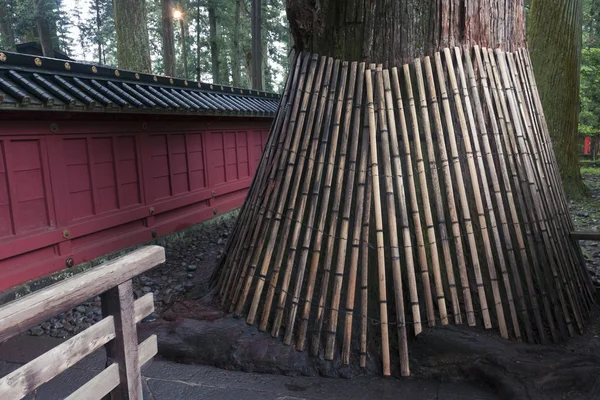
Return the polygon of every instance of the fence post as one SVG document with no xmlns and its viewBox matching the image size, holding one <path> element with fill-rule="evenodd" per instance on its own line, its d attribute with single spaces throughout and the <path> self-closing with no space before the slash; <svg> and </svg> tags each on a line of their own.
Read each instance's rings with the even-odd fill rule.
<svg viewBox="0 0 600 400">
<path fill-rule="evenodd" d="M 142 387 L 138 351 L 138 342 L 134 311 L 134 301 L 132 281 L 129 280 L 103 293 L 101 298 L 103 317 L 110 315 L 114 316 L 116 337 L 105 345 L 107 356 L 107 366 L 113 363 L 117 363 L 119 367 L 120 385 L 111 392 L 110 399 L 115 400 L 142 400 Z"/>
</svg>

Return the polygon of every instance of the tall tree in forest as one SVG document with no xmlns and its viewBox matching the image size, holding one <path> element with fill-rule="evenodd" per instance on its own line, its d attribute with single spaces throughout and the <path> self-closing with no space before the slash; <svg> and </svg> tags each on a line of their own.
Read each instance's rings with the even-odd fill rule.
<svg viewBox="0 0 600 400">
<path fill-rule="evenodd" d="M 348 60 L 366 60 L 391 66 L 397 66 L 420 56 L 429 55 L 445 46 L 477 44 L 493 48 L 498 47 L 511 50 L 525 45 L 525 33 L 523 0 L 427 0 L 418 1 L 408 0 L 327 0 L 319 1 L 287 0 L 287 14 L 295 46 L 299 50 L 307 50 Z"/>
<path fill-rule="evenodd" d="M 34 0 L 34 16 L 37 29 L 37 32 L 42 49 L 42 52 L 45 57 L 54 57 L 54 52 L 51 32 L 47 17 L 48 9 L 47 11 L 49 0 Z"/>
<path fill-rule="evenodd" d="M 252 0 L 251 27 L 252 25 L 252 88 L 258 90 L 263 90 L 263 63 L 262 22 L 262 0 Z"/>
<path fill-rule="evenodd" d="M 162 42 L 164 73 L 169 76 L 175 76 L 175 48 L 173 28 L 173 12 L 174 8 L 173 4 L 173 0 L 161 0 L 162 10 Z"/>
<path fill-rule="evenodd" d="M 146 11 L 146 5 L 144 0 L 114 0 L 114 15 L 117 37 L 117 48 L 118 68 L 127 69 L 150 73 L 152 69 L 150 55 Z"/>
<path fill-rule="evenodd" d="M 209 38 L 211 53 L 211 69 L 212 73 L 213 83 L 217 84 L 221 83 L 220 76 L 220 69 L 219 50 L 218 41 L 217 22 L 215 6 L 215 0 L 208 0 L 208 5 L 207 9 L 209 18 Z"/>
<path fill-rule="evenodd" d="M 566 191 L 571 198 L 578 197 L 585 193 L 585 187 L 580 175 L 578 155 L 578 126 L 581 48 L 582 42 L 582 0 L 532 0 L 528 18 L 528 40 L 535 74 L 551 137 Z"/>
<path fill-rule="evenodd" d="M 14 50 L 15 44 L 15 38 L 11 19 L 12 13 L 12 8 L 10 2 L 7 0 L 0 0 L 0 48 L 10 50 Z"/>
<path fill-rule="evenodd" d="M 240 52 L 240 35 L 242 10 L 243 4 L 242 5 L 243 0 L 235 0 L 236 4 L 235 10 L 234 25 L 233 45 L 232 54 L 232 82 L 234 86 L 241 86 L 241 75 Z"/>
</svg>

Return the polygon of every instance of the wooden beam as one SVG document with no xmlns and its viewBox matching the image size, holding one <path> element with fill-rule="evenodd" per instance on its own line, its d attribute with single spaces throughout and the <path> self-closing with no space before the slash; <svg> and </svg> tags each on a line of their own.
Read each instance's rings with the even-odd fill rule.
<svg viewBox="0 0 600 400">
<path fill-rule="evenodd" d="M 102 346 L 115 338 L 115 319 L 110 316 L 103 319 L 96 324 L 31 361 L 15 371 L 0 379 L 0 391 L 2 399 L 11 399 L 15 400 L 23 398 L 44 383 L 50 380 Z"/>
<path fill-rule="evenodd" d="M 138 352 L 138 343 L 135 319 L 134 300 L 132 282 L 129 280 L 113 288 L 102 294 L 102 309 L 103 315 L 113 315 L 115 323 L 115 339 L 107 343 L 105 347 L 107 352 L 107 364 L 117 363 L 119 367 L 120 385 L 111 392 L 111 399 L 121 399 L 142 400 L 142 393 L 141 376 Z"/>
<path fill-rule="evenodd" d="M 65 400 L 80 400 L 101 399 L 119 385 L 120 381 L 119 374 L 119 369 L 117 364 L 111 364 L 111 365 L 67 397 Z M 138 348 L 139 358 L 139 364 L 143 365 L 149 361 L 157 352 L 157 335 L 152 335 L 143 342 L 139 344 Z"/>
<path fill-rule="evenodd" d="M 600 232 L 582 232 L 576 231 L 570 233 L 571 238 L 575 240 L 600 241 Z"/>
<path fill-rule="evenodd" d="M 118 258 L 68 279 L 57 283 L 10 303 L 0 307 L 0 343 L 45 320 L 82 303 L 91 297 L 108 290 L 164 262 L 165 258 L 164 249 L 158 246 L 147 246 L 122 257 Z"/>
</svg>

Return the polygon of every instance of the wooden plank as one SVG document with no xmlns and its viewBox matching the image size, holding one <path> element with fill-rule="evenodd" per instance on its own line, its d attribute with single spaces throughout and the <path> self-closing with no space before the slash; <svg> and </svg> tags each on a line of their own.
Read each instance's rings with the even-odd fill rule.
<svg viewBox="0 0 600 400">
<path fill-rule="evenodd" d="M 151 314 L 154 310 L 154 297 L 152 292 L 150 292 L 135 301 L 134 306 L 135 323 L 139 323 L 142 319 Z"/>
<path fill-rule="evenodd" d="M 579 240 L 600 241 L 600 232 L 590 232 L 574 231 L 569 233 L 572 239 L 577 240 Z"/>
<path fill-rule="evenodd" d="M 0 308 L 0 343 L 37 324 L 67 309 L 73 308 L 90 298 L 128 280 L 148 270 L 165 261 L 164 248 L 157 246 L 147 246 L 124 256 L 108 262 L 104 265 L 97 267 L 61 282 L 57 283 L 32 294 L 10 303 Z"/>
<path fill-rule="evenodd" d="M 106 345 L 107 357 L 107 362 L 114 362 L 119 365 L 120 385 L 111 394 L 111 399 L 142 399 L 142 389 L 138 350 L 138 342 L 135 322 L 133 289 L 131 280 L 113 288 L 102 294 L 102 309 L 103 315 L 113 315 L 115 323 L 115 339 Z"/>
<path fill-rule="evenodd" d="M 120 382 L 118 364 L 112 364 L 66 398 L 65 400 L 80 400 L 101 399 L 113 390 Z M 157 352 L 157 336 L 154 334 L 138 345 L 139 361 L 140 365 L 147 363 Z"/>
<path fill-rule="evenodd" d="M 0 379 L 0 391 L 3 399 L 20 399 L 30 393 L 38 387 L 56 376 L 115 338 L 115 319 L 110 316 L 103 319 L 96 324 L 31 361 L 15 371 Z"/>
</svg>

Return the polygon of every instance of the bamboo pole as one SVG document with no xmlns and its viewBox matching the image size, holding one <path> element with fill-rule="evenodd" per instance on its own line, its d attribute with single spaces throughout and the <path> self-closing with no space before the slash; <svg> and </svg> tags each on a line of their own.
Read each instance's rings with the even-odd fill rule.
<svg viewBox="0 0 600 400">
<path fill-rule="evenodd" d="M 316 234 L 312 247 L 312 256 L 303 309 L 298 334 L 297 349 L 304 350 L 310 312 L 315 287 L 326 220 L 328 215 L 329 206 L 335 161 L 339 139 L 339 123 L 341 118 L 342 106 L 339 95 L 336 96 L 336 86 L 332 86 L 331 95 L 334 96 L 335 108 L 333 115 L 333 121 L 331 137 L 331 149 L 327 161 L 327 168 L 325 180 L 323 188 L 322 201 L 318 221 L 315 226 Z M 338 71 L 340 63 L 338 59 L 334 68 L 335 83 L 339 78 Z M 345 90 L 345 79 L 340 79 L 340 91 L 342 97 Z M 341 73 L 342 77 L 345 77 L 345 73 Z"/>
<path fill-rule="evenodd" d="M 550 266 L 557 290 L 559 300 L 570 337 L 574 334 L 574 330 L 570 316 L 557 269 L 556 261 L 554 257 L 553 242 L 548 231 L 546 215 L 542 206 L 540 196 L 539 189 L 536 184 L 533 169 L 526 145 L 523 136 L 521 123 L 513 88 L 506 67 L 505 54 L 497 50 L 496 54 L 499 70 L 504 86 L 504 90 L 509 106 L 516 136 L 516 142 L 521 159 L 522 165 L 529 184 L 532 188 L 532 202 L 536 213 L 539 217 L 538 222 L 540 226 L 542 237 L 549 255 Z"/>
<path fill-rule="evenodd" d="M 540 224 L 535 209 L 530 206 L 533 199 L 532 190 L 519 157 L 514 140 L 515 134 L 511 116 L 503 90 L 502 80 L 496 64 L 494 53 L 492 49 L 483 49 L 487 72 L 489 77 L 498 110 L 501 114 L 502 142 L 509 164 L 520 209 L 525 211 L 521 213 L 525 222 L 526 234 L 533 259 L 534 270 L 537 276 L 538 286 L 543 293 L 545 288 L 552 304 L 550 311 L 556 313 L 556 320 L 562 336 L 567 337 L 566 322 L 558 315 L 563 311 L 558 300 L 557 293 L 553 286 L 554 278 L 549 268 L 550 262 L 542 234 Z M 554 342 L 559 342 L 558 331 L 552 329 L 553 318 L 548 318 Z"/>
<path fill-rule="evenodd" d="M 431 259 L 438 309 L 442 325 L 448 324 L 446 304 L 440 269 L 439 256 L 435 232 L 435 228 L 431 211 L 429 192 L 426 179 L 425 164 L 423 158 L 418 119 L 410 74 L 409 64 L 404 64 L 404 73 L 410 110 L 412 124 L 414 145 L 416 160 L 417 174 L 419 179 L 422 209 L 424 213 Z M 417 87 L 419 83 L 419 76 L 422 78 L 420 67 L 420 59 L 415 59 L 414 61 L 417 77 Z M 422 124 L 423 130 L 430 130 L 429 119 L 423 119 Z M 432 326 L 431 318 L 428 325 Z"/>
<path fill-rule="evenodd" d="M 280 190 L 280 199 L 276 209 L 275 220 L 270 233 L 270 238 L 267 246 L 264 250 L 264 256 L 260 269 L 260 273 L 257 280 L 252 300 L 246 321 L 249 324 L 253 324 L 255 320 L 265 282 L 266 282 L 266 275 L 272 262 L 272 258 L 278 240 L 280 244 L 279 248 L 285 248 L 289 231 L 290 220 L 284 216 L 286 201 L 291 203 L 292 209 L 295 202 L 294 192 L 290 192 L 290 186 L 294 173 L 295 167 L 297 164 L 303 167 L 304 161 L 303 153 L 308 145 L 307 135 L 303 135 L 304 124 L 309 103 L 312 97 L 314 76 L 317 66 L 318 56 L 312 55 L 311 64 L 307 75 L 306 86 L 302 98 L 302 102 L 297 120 L 293 121 L 295 139 L 293 148 L 285 170 L 284 180 Z M 246 296 L 241 298 L 236 307 L 236 315 L 240 315 L 245 303 Z M 272 272 L 271 277 L 271 282 L 276 281 L 278 274 L 278 270 Z M 281 222 L 284 218 L 282 230 Z M 244 293 L 247 293 L 246 289 L 247 285 L 244 289 Z M 300 146 L 300 139 L 303 139 Z M 289 217 L 289 207 L 287 214 Z M 278 269 L 278 264 L 274 266 Z M 273 288 L 273 284 L 269 287 Z M 261 324 L 260 328 L 264 328 Z M 280 235 L 280 228 L 282 231 Z"/>
<path fill-rule="evenodd" d="M 466 192 L 458 152 L 456 137 L 454 130 L 452 113 L 451 113 L 448 95 L 446 88 L 445 80 L 440 53 L 435 53 L 435 60 L 438 77 L 438 83 L 440 90 L 448 134 L 448 139 L 450 143 L 450 150 L 455 174 L 456 184 L 458 189 L 464 224 L 466 230 L 471 256 L 472 267 L 474 272 L 482 315 L 485 329 L 492 328 L 488 307 L 479 261 L 477 245 L 474 235 Z"/>
<path fill-rule="evenodd" d="M 329 129 L 323 129 L 322 121 L 324 117 L 324 110 L 329 110 L 333 101 L 333 97 L 329 96 L 330 92 L 331 78 L 333 66 L 333 58 L 329 58 L 327 64 L 324 82 L 322 89 L 322 103 L 318 123 L 313 132 L 313 146 L 318 146 L 319 150 L 316 170 L 312 186 L 311 201 L 309 208 L 307 223 L 300 253 L 300 259 L 298 263 L 296 276 L 284 339 L 284 344 L 288 345 L 291 343 L 302 284 L 304 279 L 305 269 L 313 231 L 313 227 L 316 217 L 317 210 L 326 153 L 328 148 L 328 141 Z M 302 194 L 307 196 L 311 190 L 309 185 L 306 180 L 303 188 Z M 327 114 L 325 126 L 329 126 L 330 114 Z M 292 239 L 292 243 L 297 242 Z"/>
<path fill-rule="evenodd" d="M 479 47 L 475 45 L 474 50 L 486 107 L 495 144 L 494 148 L 497 153 L 497 157 L 502 179 L 495 178 L 494 191 L 498 194 L 504 193 L 506 197 L 506 208 L 509 212 L 510 222 L 506 216 L 502 218 L 502 213 L 506 213 L 503 208 L 500 209 L 501 217 L 503 221 L 503 230 L 505 238 L 510 238 L 511 234 L 509 224 L 513 225 L 513 229 L 517 249 L 521 259 L 521 263 L 533 312 L 541 342 L 546 343 L 544 327 L 530 270 L 533 267 L 529 260 L 513 194 L 505 158 L 500 139 L 500 133 L 497 118 L 496 113 L 488 85 L 485 66 L 483 64 Z M 468 72 L 471 78 L 474 98 L 480 123 L 484 123 L 482 106 L 477 93 L 474 70 L 469 56 L 467 56 Z M 492 176 L 498 176 L 492 152 L 492 147 L 490 143 L 489 134 L 482 135 L 485 153 L 488 155 L 487 160 Z M 517 261 L 510 259 L 511 268 L 517 268 Z M 523 298 L 522 308 L 526 311 L 526 305 Z M 519 276 L 518 271 L 514 271 L 512 276 Z M 504 239 L 509 243 L 512 247 L 512 240 Z M 548 318 L 552 318 L 551 313 Z"/>
<path fill-rule="evenodd" d="M 336 162 L 337 166 L 336 173 L 334 197 L 328 224 L 327 241 L 323 266 L 324 271 L 319 299 L 316 316 L 315 327 L 312 338 L 312 354 L 317 355 L 319 350 L 321 335 L 324 323 L 326 306 L 328 297 L 329 283 L 333 261 L 335 244 L 338 239 L 337 232 L 340 216 L 340 209 L 342 194 L 344 192 L 343 183 L 346 165 L 346 157 L 348 149 L 348 144 L 351 118 L 353 109 L 352 105 L 356 81 L 356 64 L 350 76 L 350 81 L 344 97 L 344 93 L 340 93 L 337 101 L 344 102 L 343 106 L 344 116 L 342 121 L 343 129 L 340 141 L 340 147 L 339 156 Z M 347 237 L 341 238 L 340 246 L 345 246 L 347 242 Z M 333 350 L 331 347 L 331 359 L 333 356 Z M 325 358 L 329 357 L 326 351 Z M 335 308 L 337 313 L 337 307 L 333 307 L 332 310 Z M 338 263 L 340 267 L 345 266 Z"/>
<path fill-rule="evenodd" d="M 317 121 L 316 131 L 318 132 L 323 114 L 326 95 L 326 87 L 324 92 L 325 96 L 320 94 L 323 89 L 321 85 L 327 58 L 323 55 L 313 89 L 310 109 L 304 133 L 302 149 L 298 156 L 292 187 L 288 200 L 287 212 L 282 236 L 273 268 L 271 272 L 271 278 L 263 308 L 263 313 L 259 327 L 261 331 L 266 330 L 272 303 L 278 283 L 278 277 L 292 224 L 293 228 L 292 239 L 288 246 L 287 261 L 284 271 L 279 300 L 277 304 L 277 310 L 271 333 L 273 337 L 278 337 L 286 299 L 295 260 L 297 246 L 303 222 L 305 218 L 306 203 L 308 198 L 308 189 L 311 183 L 315 157 L 318 146 L 318 135 L 315 141 L 311 135 L 316 117 Z M 302 190 L 300 205 L 297 204 L 299 188 L 303 178 L 307 190 Z M 310 152 L 307 151 L 310 145 Z"/>
<path fill-rule="evenodd" d="M 396 101 L 395 111 L 399 118 L 406 166 L 406 174 L 414 228 L 416 232 L 417 253 L 419 261 L 429 325 L 435 324 L 435 318 L 425 250 L 415 186 L 409 137 L 399 80 L 397 68 L 392 68 L 392 87 Z M 404 220 L 403 210 L 409 209 L 406 203 L 400 204 L 403 227 L 403 234 L 405 250 L 405 255 L 410 252 L 410 256 L 406 256 L 410 300 L 412 310 L 414 331 L 417 336 L 422 330 L 416 275 L 412 257 L 412 240 L 409 240 L 410 228 L 408 217 Z M 399 161 L 395 163 L 396 175 L 396 184 L 401 194 L 404 194 L 403 172 L 400 162 L 399 145 L 396 134 L 392 139 L 392 150 L 394 159 Z M 398 154 L 395 147 L 398 143 Z"/>
<path fill-rule="evenodd" d="M 362 227 L 361 232 L 362 237 L 360 250 L 361 288 L 361 294 L 360 298 L 361 306 L 360 350 L 360 367 L 366 368 L 367 352 L 368 314 L 368 280 L 369 256 L 370 242 L 369 244 L 372 198 L 372 194 L 373 180 L 366 166 L 369 161 L 370 149 L 369 141 L 370 137 L 368 111 L 368 100 L 365 92 L 365 100 L 366 104 L 363 108 L 364 113 L 361 150 L 361 156 L 365 161 L 365 168 L 364 170 L 366 182 L 364 200 L 364 211 L 361 223 Z M 365 76 L 370 71 L 366 70 Z"/>
<path fill-rule="evenodd" d="M 335 339 L 337 328 L 340 302 L 348 247 L 348 236 L 350 228 L 350 221 L 352 206 L 352 200 L 354 197 L 354 189 L 359 138 L 360 124 L 360 108 L 356 108 L 353 104 L 362 102 L 362 81 L 364 78 L 364 70 L 362 77 L 357 74 L 357 63 L 353 63 L 351 69 L 350 80 L 350 84 L 347 96 L 346 113 L 347 117 L 345 131 L 349 133 L 350 125 L 350 112 L 352 112 L 352 134 L 350 137 L 350 150 L 348 156 L 348 172 L 345 185 L 343 187 L 343 191 L 345 195 L 345 200 L 342 212 L 342 219 L 338 244 L 338 250 L 336 260 L 336 267 L 328 329 L 326 339 L 325 359 L 333 360 L 334 352 Z M 350 275 L 348 280 L 347 295 L 354 291 L 355 282 L 352 282 L 352 278 Z M 338 177 L 338 187 L 337 191 L 341 193 L 342 189 L 341 185 L 343 177 L 341 173 Z M 361 81 L 359 86 L 357 81 L 357 77 Z M 356 270 L 354 273 L 354 281 L 356 276 Z M 355 94 L 355 86 L 357 90 Z"/>
<path fill-rule="evenodd" d="M 404 299 L 400 259 L 398 232 L 396 218 L 396 208 L 394 187 L 392 171 L 392 159 L 390 151 L 390 136 L 396 135 L 395 129 L 392 131 L 388 129 L 388 122 L 386 116 L 386 109 L 393 109 L 393 101 L 391 97 L 389 83 L 389 75 L 387 81 L 387 88 L 384 90 L 384 80 L 382 68 L 378 66 L 376 74 L 376 93 L 379 123 L 379 134 L 381 141 L 381 158 L 383 166 L 384 178 L 384 184 L 386 193 L 388 232 L 388 236 L 390 244 L 390 248 L 396 312 L 396 318 L 401 375 L 404 376 L 410 376 L 410 372 L 408 356 L 407 334 L 404 305 Z M 387 100 L 389 100 L 386 107 L 386 92 L 388 93 Z M 390 73 L 386 70 L 386 76 Z M 403 192 L 398 195 L 402 196 Z"/>
<path fill-rule="evenodd" d="M 369 145 L 364 143 L 364 138 L 369 138 L 361 130 L 361 115 L 365 96 L 364 89 L 365 63 L 360 63 L 358 68 L 356 92 L 354 107 L 353 135 L 356 139 L 356 148 L 351 150 L 355 160 L 358 153 L 359 138 L 362 142 L 358 170 L 353 172 L 357 177 L 357 182 L 355 207 L 354 216 L 355 220 L 352 233 L 352 244 L 349 268 L 346 301 L 346 311 L 345 318 L 344 339 L 342 353 L 342 363 L 348 366 L 350 359 L 351 341 L 357 278 L 361 240 L 362 221 L 364 213 L 365 201 L 365 195 L 367 160 L 368 154 L 363 150 Z M 349 179 L 350 183 L 355 179 Z"/>
<path fill-rule="evenodd" d="M 379 286 L 379 294 L 381 337 L 381 344 L 383 375 L 388 376 L 391 374 L 390 367 L 389 340 L 387 306 L 385 258 L 382 209 L 381 205 L 379 175 L 379 170 L 377 150 L 377 127 L 375 117 L 375 112 L 373 90 L 372 76 L 373 70 L 371 69 L 366 72 L 367 105 L 369 116 L 369 128 L 370 144 L 371 166 L 371 173 L 373 181 L 373 199 L 375 214 L 375 219 L 377 242 L 378 276 Z"/>
<path fill-rule="evenodd" d="M 436 201 L 439 229 L 441 233 L 445 263 L 451 267 L 446 266 L 450 289 L 456 291 L 456 286 L 452 269 L 452 262 L 447 235 L 443 200 L 448 206 L 452 232 L 462 290 L 462 294 L 468 326 L 476 326 L 469 281 L 467 272 L 461 233 L 458 217 L 452 178 L 449 163 L 440 113 L 434 78 L 429 56 L 424 59 L 426 76 L 428 83 L 429 94 L 428 98 L 431 104 L 435 131 L 439 150 L 441 167 L 444 178 L 444 183 L 446 198 L 444 199 L 438 184 L 433 186 L 436 192 Z M 455 323 L 459 325 L 462 321 L 459 308 L 455 313 Z M 433 153 L 432 137 L 428 137 L 428 152 Z M 435 161 L 435 154 L 429 156 L 430 162 Z M 432 168 L 436 167 L 433 163 Z"/>
<path fill-rule="evenodd" d="M 477 135 L 477 131 L 462 61 L 460 48 L 455 47 L 455 54 L 459 80 L 469 125 L 467 130 L 462 130 L 467 154 L 471 153 L 471 157 L 466 157 L 471 174 L 473 188 L 474 192 L 482 192 L 479 188 L 479 181 L 483 192 L 483 197 L 476 195 L 476 206 L 482 232 L 485 232 L 483 236 L 484 246 L 488 260 L 488 270 L 494 295 L 499 320 L 504 318 L 503 309 L 497 304 L 503 300 L 499 288 L 496 268 L 490 236 L 491 230 L 496 250 L 496 254 L 498 258 L 498 267 L 503 279 L 508 305 L 512 320 L 514 333 L 518 342 L 522 340 L 518 318 L 513 298 L 511 284 L 506 267 L 506 262 L 497 222 L 495 208 L 490 194 L 489 185 Z M 503 332 L 502 321 L 499 325 L 502 337 L 508 337 L 508 331 Z M 464 116 L 459 110 L 459 121 L 466 123 Z M 486 213 L 490 222 L 490 228 L 487 227 Z M 483 200 L 488 208 L 486 212 Z"/>
</svg>

